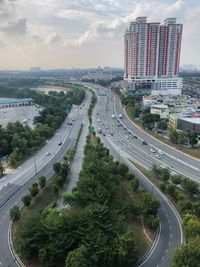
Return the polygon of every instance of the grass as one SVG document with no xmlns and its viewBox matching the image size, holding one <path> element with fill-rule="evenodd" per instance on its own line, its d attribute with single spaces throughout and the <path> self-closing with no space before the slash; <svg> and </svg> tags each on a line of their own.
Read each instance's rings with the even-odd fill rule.
<svg viewBox="0 0 200 267">
<path fill-rule="evenodd" d="M 195 158 L 196 158 L 200 159 L 200 149 L 198 148 L 187 148 L 180 146 L 177 145 L 172 143 L 169 139 L 167 139 L 162 136 L 161 136 L 150 130 L 147 130 L 145 129 L 140 121 L 135 119 L 131 113 L 129 109 L 130 108 L 125 108 L 127 114 L 129 118 L 143 130 L 155 138 L 164 143 L 169 145 L 169 146 L 173 147 L 178 150 Z"/>
<path fill-rule="evenodd" d="M 134 218 L 129 217 L 131 218 L 128 221 L 129 224 L 131 229 L 133 229 L 133 230 L 135 237 L 138 250 L 138 255 L 140 259 L 151 246 L 155 237 L 156 232 L 150 229 L 149 228 L 147 225 L 143 224 L 143 217 L 141 214 L 141 216 Z M 140 203 L 139 193 L 133 191 L 128 181 L 124 181 L 123 183 L 123 187 L 124 187 L 126 192 L 130 195 L 134 202 L 139 205 Z M 151 241 L 149 240 L 150 238 L 151 240 Z M 148 234 L 148 238 L 147 236 Z"/>
</svg>

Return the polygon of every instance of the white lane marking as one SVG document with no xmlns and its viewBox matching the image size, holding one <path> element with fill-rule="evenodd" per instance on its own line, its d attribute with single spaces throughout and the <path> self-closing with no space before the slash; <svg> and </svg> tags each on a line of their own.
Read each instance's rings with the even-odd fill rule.
<svg viewBox="0 0 200 267">
<path fill-rule="evenodd" d="M 163 224 L 159 223 L 159 230 L 158 237 L 154 246 L 151 252 L 146 259 L 142 264 L 137 267 L 139 267 L 143 266 L 148 260 L 151 256 L 156 248 L 159 240 L 160 238 L 162 225 Z M 159 220 L 160 222 L 160 217 Z"/>
</svg>

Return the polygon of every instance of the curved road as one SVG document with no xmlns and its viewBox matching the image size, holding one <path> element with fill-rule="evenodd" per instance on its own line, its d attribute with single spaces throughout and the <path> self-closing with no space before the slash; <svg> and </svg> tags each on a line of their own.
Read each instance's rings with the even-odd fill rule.
<svg viewBox="0 0 200 267">
<path fill-rule="evenodd" d="M 138 266 L 149 267 L 155 266 L 156 267 L 169 267 L 172 261 L 174 251 L 179 245 L 183 243 L 183 234 L 179 215 L 173 205 L 168 200 L 161 191 L 156 188 L 130 161 L 136 161 L 143 164 L 145 167 L 150 168 L 153 163 L 159 164 L 161 162 L 154 157 L 156 156 L 152 156 L 147 146 L 144 146 L 139 138 L 131 138 L 133 135 L 133 131 L 131 127 L 127 130 L 128 126 L 127 125 L 119 126 L 119 124 L 123 124 L 119 118 L 112 119 L 110 114 L 117 114 L 115 105 L 114 96 L 108 89 L 95 85 L 86 85 L 96 91 L 98 96 L 93 118 L 95 128 L 102 128 L 103 134 L 99 135 L 104 143 L 110 150 L 111 154 L 118 160 L 127 164 L 129 168 L 139 179 L 142 185 L 147 191 L 152 192 L 160 202 L 161 204 L 158 214 L 160 221 L 160 227 L 157 240 L 150 252 L 146 255 L 138 265 Z M 103 97 L 102 92 L 108 94 Z M 126 138 L 128 134 L 130 138 Z"/>
<path fill-rule="evenodd" d="M 75 142 L 81 123 L 84 123 L 85 118 L 87 115 L 87 110 L 89 106 L 91 98 L 91 93 L 87 92 L 86 94 L 86 98 L 83 102 L 80 108 L 78 107 L 74 107 L 67 118 L 53 138 L 35 155 L 35 157 L 28 160 L 23 164 L 20 167 L 16 172 L 12 174 L 5 177 L 5 179 L 0 182 L 1 191 L 0 192 L 0 235 L 1 239 L 0 246 L 0 267 L 6 267 L 10 266 L 15 267 L 19 266 L 15 261 L 11 253 L 8 241 L 8 236 L 10 221 L 9 214 L 10 208 L 14 205 L 21 205 L 20 199 L 27 191 L 27 190 L 34 181 L 37 181 L 38 176 L 45 175 L 48 179 L 53 173 L 52 165 L 56 162 L 62 162 L 65 154 L 68 149 L 72 148 Z M 61 139 L 62 143 L 62 146 L 57 146 Z M 51 154 L 48 157 L 46 154 L 47 152 Z M 69 125 L 70 122 L 73 125 Z"/>
</svg>

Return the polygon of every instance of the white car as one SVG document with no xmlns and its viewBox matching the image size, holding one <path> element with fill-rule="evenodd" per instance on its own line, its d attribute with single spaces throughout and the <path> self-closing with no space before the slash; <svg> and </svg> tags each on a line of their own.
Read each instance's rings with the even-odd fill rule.
<svg viewBox="0 0 200 267">
<path fill-rule="evenodd" d="M 159 154 L 164 155 L 164 152 L 163 151 L 159 149 L 158 152 Z"/>
<path fill-rule="evenodd" d="M 161 159 L 161 156 L 158 154 L 157 154 L 154 156 L 158 159 Z"/>
<path fill-rule="evenodd" d="M 149 150 L 153 153 L 157 152 L 152 148 Z"/>
<path fill-rule="evenodd" d="M 127 139 L 129 139 L 129 136 L 127 135 L 124 137 Z"/>
</svg>

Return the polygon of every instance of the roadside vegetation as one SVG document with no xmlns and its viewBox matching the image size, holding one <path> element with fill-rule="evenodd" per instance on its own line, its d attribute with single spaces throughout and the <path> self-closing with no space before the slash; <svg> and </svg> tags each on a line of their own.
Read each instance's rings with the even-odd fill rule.
<svg viewBox="0 0 200 267">
<path fill-rule="evenodd" d="M 92 96 L 91 103 L 88 110 L 88 115 L 90 126 L 92 123 L 92 113 L 96 103 L 97 99 L 95 94 L 92 90 L 91 93 L 92 91 Z"/>
<path fill-rule="evenodd" d="M 0 157 L 9 156 L 11 166 L 15 167 L 21 163 L 25 159 L 35 152 L 44 144 L 46 140 L 52 137 L 56 130 L 60 126 L 67 116 L 73 104 L 77 105 L 81 103 L 85 96 L 85 91 L 82 89 L 74 89 L 67 93 L 62 92 L 46 95 L 40 92 L 34 90 L 26 89 L 7 88 L 5 89 L 0 87 L 0 97 L 9 97 L 32 98 L 36 104 L 40 105 L 45 108 L 40 112 L 39 116 L 35 117 L 35 127 L 36 128 L 32 129 L 26 125 L 24 125 L 19 122 L 14 123 L 10 123 L 4 128 L 0 126 L 0 136 L 1 140 L 0 145 Z"/>
<path fill-rule="evenodd" d="M 186 244 L 178 248 L 175 254 L 172 267 L 179 267 L 186 266 L 188 267 L 199 266 L 200 250 L 200 189 L 199 184 L 180 175 L 171 175 L 169 170 L 167 168 L 163 168 L 153 165 L 150 173 L 139 165 L 139 169 L 165 193 L 168 197 L 172 201 L 179 211 L 183 219 L 183 227 L 185 238 Z"/>
<path fill-rule="evenodd" d="M 77 184 L 72 193 L 65 195 L 65 202 L 70 208 L 57 211 L 52 204 L 31 212 L 25 212 L 17 222 L 16 237 L 14 241 L 15 247 L 19 255 L 28 262 L 38 260 L 41 266 L 62 266 L 71 267 L 78 266 L 83 267 L 108 266 L 112 267 L 131 266 L 142 256 L 147 248 L 147 243 L 143 234 L 138 235 L 138 229 L 135 225 L 142 225 L 142 217 L 146 225 L 147 223 L 151 229 L 156 229 L 159 223 L 156 215 L 159 207 L 159 203 L 151 194 L 139 189 L 139 183 L 133 174 L 129 173 L 127 166 L 121 163 L 113 161 L 108 149 L 103 146 L 99 138 L 91 134 L 87 138 L 86 145 L 84 151 L 85 156 L 82 170 L 79 177 Z M 61 176 L 60 168 L 57 163 L 54 167 L 57 179 Z M 29 211 L 30 207 L 23 209 Z"/>
</svg>

